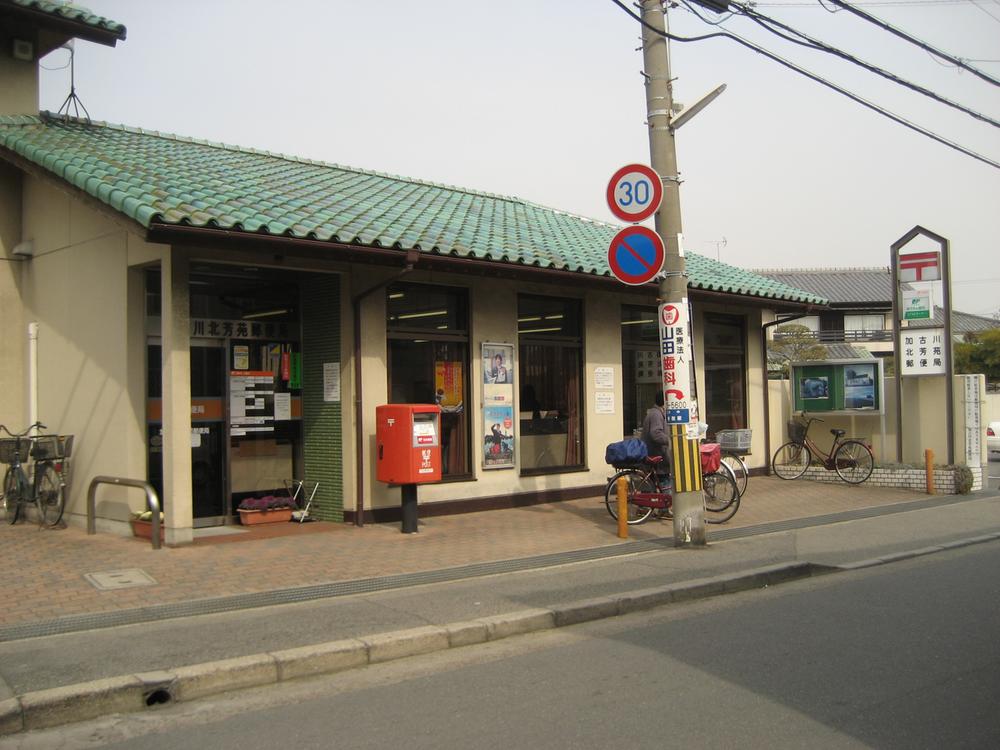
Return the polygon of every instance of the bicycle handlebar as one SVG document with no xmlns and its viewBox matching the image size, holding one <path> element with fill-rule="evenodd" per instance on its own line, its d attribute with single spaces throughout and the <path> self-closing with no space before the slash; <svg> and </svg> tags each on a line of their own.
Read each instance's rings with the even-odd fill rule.
<svg viewBox="0 0 1000 750">
<path fill-rule="evenodd" d="M 15 438 L 27 436 L 32 430 L 40 431 L 48 428 L 40 422 L 37 422 L 26 428 L 23 432 L 18 433 L 12 432 L 9 428 L 4 425 L 0 424 L 0 430 Z"/>
</svg>

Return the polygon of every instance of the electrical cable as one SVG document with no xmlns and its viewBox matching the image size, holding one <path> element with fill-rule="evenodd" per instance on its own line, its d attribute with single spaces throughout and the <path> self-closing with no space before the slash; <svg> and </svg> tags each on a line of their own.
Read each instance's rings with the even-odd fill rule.
<svg viewBox="0 0 1000 750">
<path fill-rule="evenodd" d="M 759 13 L 749 6 L 731 2 L 731 6 L 737 8 L 737 12 L 779 37 L 793 43 L 830 54 L 843 59 L 902 86 L 994 126 L 1000 128 L 1000 122 L 988 116 L 968 108 L 919 85 L 906 80 L 892 73 L 814 38 L 777 20 Z M 770 24 L 796 35 L 802 39 L 796 39 L 771 28 Z M 703 20 L 703 16 L 685 0 L 681 0 L 689 10 Z"/>
<path fill-rule="evenodd" d="M 996 86 L 1000 86 L 1000 81 L 979 70 L 960 59 L 942 51 L 936 49 L 924 42 L 861 10 L 848 4 L 842 0 L 827 0 L 832 3 L 900 38 L 913 44 L 959 67 Z"/>
<path fill-rule="evenodd" d="M 727 38 L 779 64 L 845 96 L 855 102 L 903 126 L 957 151 L 995 168 L 1000 169 L 1000 164 L 905 119 L 880 106 L 861 97 L 813 73 L 730 32 L 716 32 L 696 37 L 682 37 L 657 29 L 649 24 L 620 0 L 610 0 L 645 28 L 672 41 L 683 43 L 699 41 L 715 38 Z"/>
</svg>

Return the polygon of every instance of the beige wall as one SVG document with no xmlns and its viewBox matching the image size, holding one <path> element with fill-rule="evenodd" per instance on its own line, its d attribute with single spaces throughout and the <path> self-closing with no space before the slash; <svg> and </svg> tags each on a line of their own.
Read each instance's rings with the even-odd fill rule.
<svg viewBox="0 0 1000 750">
<path fill-rule="evenodd" d="M 37 62 L 27 62 L 13 59 L 9 48 L 0 50 L 0 79 L 3 83 L 3 94 L 0 98 L 0 115 L 38 115 L 38 85 Z"/>
<path fill-rule="evenodd" d="M 15 430 L 23 428 L 27 422 L 25 364 L 27 345 L 26 321 L 22 313 L 21 281 L 26 262 L 14 257 L 11 250 L 23 240 L 22 224 L 21 173 L 5 164 L 0 164 L 0 322 L 0 385 L 0 422 Z"/>
<path fill-rule="evenodd" d="M 38 321 L 38 389 L 39 419 L 53 431 L 76 435 L 66 512 L 70 522 L 84 523 L 86 488 L 91 478 L 98 474 L 145 479 L 144 364 L 137 358 L 134 347 L 141 339 L 141 275 L 129 272 L 127 263 L 130 238 L 126 231 L 65 194 L 33 178 L 25 178 L 23 235 L 34 240 L 35 255 L 25 266 L 23 288 L 27 319 Z M 143 505 L 143 493 L 107 486 L 98 492 L 98 517 L 125 520 L 130 509 Z"/>
</svg>

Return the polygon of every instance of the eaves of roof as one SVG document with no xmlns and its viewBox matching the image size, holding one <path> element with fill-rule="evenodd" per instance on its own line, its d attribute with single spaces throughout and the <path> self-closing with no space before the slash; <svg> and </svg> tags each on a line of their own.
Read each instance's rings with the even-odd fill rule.
<svg viewBox="0 0 1000 750">
<path fill-rule="evenodd" d="M 43 114 L 39 116 L 0 117 L 0 155 L 22 167 L 29 166 L 67 184 L 144 229 L 147 238 L 171 237 L 179 245 L 185 236 L 250 237 L 383 256 L 379 251 L 417 251 L 421 257 L 491 264 L 494 269 L 528 269 L 569 274 L 579 278 L 611 280 L 606 251 L 619 226 L 580 217 L 517 199 L 336 165 L 116 125 Z M 690 288 L 708 295 L 720 294 L 801 306 L 825 306 L 826 298 L 690 252 L 685 258 Z"/>
<path fill-rule="evenodd" d="M 88 9 L 75 3 L 70 4 L 48 0 L 0 0 L 0 12 L 19 21 L 23 21 L 66 34 L 71 37 L 78 38 L 114 47 L 117 42 L 125 40 L 127 31 L 124 25 L 93 13 Z"/>
</svg>

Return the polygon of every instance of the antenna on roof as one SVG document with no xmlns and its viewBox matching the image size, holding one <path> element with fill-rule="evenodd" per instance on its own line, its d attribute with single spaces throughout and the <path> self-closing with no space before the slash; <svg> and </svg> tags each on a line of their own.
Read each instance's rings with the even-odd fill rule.
<svg viewBox="0 0 1000 750">
<path fill-rule="evenodd" d="M 68 49 L 70 53 L 70 60 L 71 82 L 70 92 L 56 114 L 62 115 L 68 122 L 71 107 L 76 118 L 80 118 L 80 109 L 82 108 L 88 124 L 92 122 L 87 110 L 82 101 L 77 95 L 75 89 L 75 56 L 73 40 L 71 39 L 61 47 Z"/>
</svg>

